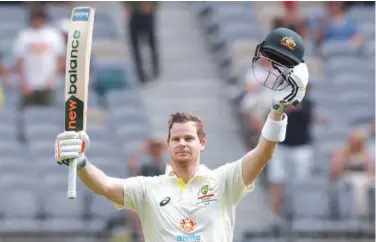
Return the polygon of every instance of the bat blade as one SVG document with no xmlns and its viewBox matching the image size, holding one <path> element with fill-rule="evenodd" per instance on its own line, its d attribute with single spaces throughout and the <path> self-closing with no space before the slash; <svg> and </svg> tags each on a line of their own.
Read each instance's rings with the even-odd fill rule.
<svg viewBox="0 0 376 242">
<path fill-rule="evenodd" d="M 86 118 L 88 94 L 90 62 L 95 9 L 90 7 L 77 7 L 72 10 L 68 36 L 66 60 L 65 83 L 65 131 L 86 131 Z M 74 199 L 76 195 L 77 160 L 75 160 L 69 164 L 68 189 L 67 195 L 69 199 Z"/>
</svg>

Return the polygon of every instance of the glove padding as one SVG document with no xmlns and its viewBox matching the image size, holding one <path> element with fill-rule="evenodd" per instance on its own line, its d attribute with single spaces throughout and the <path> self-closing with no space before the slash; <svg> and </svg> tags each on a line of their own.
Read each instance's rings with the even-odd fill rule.
<svg viewBox="0 0 376 242">
<path fill-rule="evenodd" d="M 279 90 L 273 99 L 273 109 L 278 110 L 285 107 L 285 106 L 290 105 L 297 106 L 303 99 L 305 95 L 308 82 L 309 78 L 309 74 L 307 66 L 305 63 L 301 63 L 294 67 L 290 72 L 286 79 L 287 82 L 289 82 L 289 86 L 280 91 Z"/>
<path fill-rule="evenodd" d="M 84 152 L 88 149 L 90 142 L 88 135 L 83 131 L 78 132 L 72 131 L 67 131 L 58 135 L 56 139 L 55 146 L 55 158 L 56 162 L 60 165 L 65 164 L 63 165 L 68 165 L 74 159 L 79 158 L 78 162 L 85 158 Z"/>
</svg>

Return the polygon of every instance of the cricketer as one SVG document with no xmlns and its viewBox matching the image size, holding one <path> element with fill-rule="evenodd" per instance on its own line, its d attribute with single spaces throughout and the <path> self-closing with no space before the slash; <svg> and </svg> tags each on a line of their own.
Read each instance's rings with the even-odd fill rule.
<svg viewBox="0 0 376 242">
<path fill-rule="evenodd" d="M 55 158 L 57 163 L 68 165 L 72 160 L 77 159 L 77 173 L 81 180 L 91 191 L 112 201 L 117 209 L 130 209 L 137 213 L 141 221 L 145 241 L 150 242 L 183 241 L 204 241 L 229 242 L 233 240 L 233 232 L 235 221 L 235 210 L 238 204 L 247 194 L 253 190 L 253 183 L 272 157 L 278 142 L 284 141 L 288 119 L 284 111 L 287 105 L 295 106 L 301 102 L 305 95 L 305 89 L 308 83 L 309 73 L 303 59 L 304 53 L 304 45 L 302 37 L 290 29 L 280 28 L 272 31 L 266 37 L 257 47 L 253 60 L 252 68 L 258 68 L 257 62 L 262 58 L 268 59 L 271 67 L 264 79 L 259 81 L 266 87 L 275 91 L 274 97 L 271 101 L 271 110 L 264 124 L 257 146 L 237 160 L 223 165 L 213 170 L 206 167 L 200 160 L 200 153 L 205 149 L 206 143 L 205 134 L 202 122 L 198 117 L 179 112 L 171 115 L 168 124 L 168 150 L 172 161 L 168 164 L 164 175 L 149 177 L 140 176 L 123 179 L 110 177 L 96 167 L 85 155 L 85 151 L 91 147 L 89 137 L 84 131 L 78 132 L 70 131 L 61 133 L 57 136 L 55 148 Z"/>
</svg>

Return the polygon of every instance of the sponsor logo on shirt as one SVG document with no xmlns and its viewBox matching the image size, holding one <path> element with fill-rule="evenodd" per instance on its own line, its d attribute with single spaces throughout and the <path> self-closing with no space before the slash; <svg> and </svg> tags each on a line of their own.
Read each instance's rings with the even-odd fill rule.
<svg viewBox="0 0 376 242">
<path fill-rule="evenodd" d="M 187 233 L 194 232 L 194 231 L 196 228 L 196 221 L 194 219 L 187 217 L 189 218 L 185 218 L 181 220 L 179 226 L 183 232 Z"/>
<path fill-rule="evenodd" d="M 171 198 L 170 197 L 166 197 L 160 202 L 160 206 L 164 206 L 168 204 L 170 202 Z"/>
<path fill-rule="evenodd" d="M 194 235 L 182 235 L 176 236 L 176 241 L 182 241 L 197 242 L 201 242 L 201 236 L 196 234 L 192 234 Z"/>
<path fill-rule="evenodd" d="M 209 187 L 209 185 L 205 185 L 203 186 L 202 186 L 197 194 L 197 200 L 198 200 L 196 204 L 198 205 L 201 204 L 209 205 L 212 202 L 218 201 L 217 200 L 215 197 L 215 195 L 212 188 Z"/>
<path fill-rule="evenodd" d="M 179 228 L 184 232 L 187 233 L 191 233 L 195 231 L 196 229 L 196 224 L 197 226 L 196 220 L 193 219 L 189 217 L 182 219 L 179 224 Z M 189 235 L 180 235 L 176 236 L 176 241 L 184 241 L 197 242 L 201 242 L 201 236 L 198 234 L 191 234 Z"/>
</svg>

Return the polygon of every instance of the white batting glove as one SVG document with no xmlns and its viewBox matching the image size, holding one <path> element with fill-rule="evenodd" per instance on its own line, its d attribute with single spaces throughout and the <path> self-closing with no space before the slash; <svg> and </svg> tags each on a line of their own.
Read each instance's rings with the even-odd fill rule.
<svg viewBox="0 0 376 242">
<path fill-rule="evenodd" d="M 71 131 L 67 131 L 62 133 L 57 136 L 55 144 L 55 158 L 56 162 L 60 165 L 64 164 L 65 165 L 69 165 L 69 163 L 75 159 L 77 159 L 77 167 L 80 168 L 84 166 L 86 162 L 85 151 L 89 148 L 90 140 L 87 134 L 83 131 L 79 132 Z"/>
<path fill-rule="evenodd" d="M 284 112 L 287 105 L 291 105 L 296 106 L 302 101 L 305 95 L 308 82 L 309 78 L 309 74 L 307 66 L 305 63 L 301 63 L 292 69 L 287 77 L 287 81 L 289 82 L 289 86 L 277 92 L 273 99 L 273 103 L 272 108 L 275 112 L 282 113 Z"/>
</svg>

